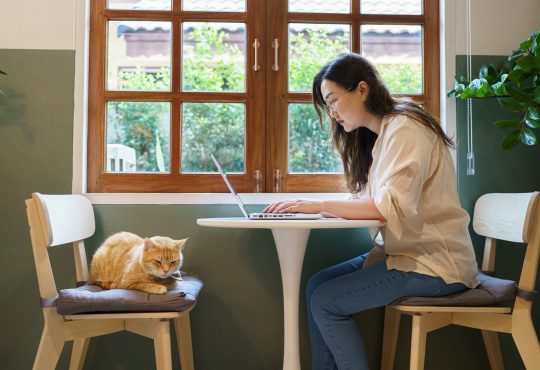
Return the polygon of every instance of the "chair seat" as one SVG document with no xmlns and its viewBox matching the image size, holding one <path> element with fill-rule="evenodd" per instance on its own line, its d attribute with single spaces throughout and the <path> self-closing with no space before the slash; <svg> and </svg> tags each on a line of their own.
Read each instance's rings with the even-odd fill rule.
<svg viewBox="0 0 540 370">
<path fill-rule="evenodd" d="M 430 313 L 439 312 L 474 313 L 490 313 L 503 314 L 512 312 L 512 307 L 506 306 L 493 306 L 479 307 L 465 306 L 467 307 L 459 306 L 418 306 L 402 305 L 396 304 L 398 305 L 392 305 L 392 308 L 403 312 L 414 313 Z"/>
<path fill-rule="evenodd" d="M 195 304 L 199 293 L 203 285 L 202 281 L 195 277 L 184 277 L 182 281 L 177 281 L 174 287 L 164 294 L 152 294 L 136 290 L 122 289 L 113 289 L 107 290 L 95 285 L 84 285 L 77 288 L 61 290 L 56 301 L 57 310 L 59 314 L 66 315 L 106 312 L 122 312 L 126 313 L 147 312 L 180 312 L 188 310 Z"/>
<path fill-rule="evenodd" d="M 393 302 L 393 305 L 408 306 L 443 306 L 447 307 L 464 306 L 491 306 L 498 303 L 514 300 L 516 296 L 517 284 L 511 280 L 500 279 L 480 273 L 477 278 L 480 282 L 479 286 L 473 289 L 468 289 L 462 292 L 440 297 L 405 297 Z"/>
</svg>

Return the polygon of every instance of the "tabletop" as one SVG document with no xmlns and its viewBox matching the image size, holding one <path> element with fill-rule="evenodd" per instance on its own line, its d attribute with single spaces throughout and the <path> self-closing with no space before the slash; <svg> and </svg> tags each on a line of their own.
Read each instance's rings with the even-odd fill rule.
<svg viewBox="0 0 540 370">
<path fill-rule="evenodd" d="M 356 228 L 377 227 L 382 226 L 386 223 L 380 220 L 351 220 L 339 218 L 324 218 L 316 220 L 252 220 L 242 217 L 231 217 L 229 218 L 203 218 L 197 220 L 197 224 L 201 226 L 231 228 L 243 228 L 266 229 L 314 229 L 337 228 Z"/>
</svg>

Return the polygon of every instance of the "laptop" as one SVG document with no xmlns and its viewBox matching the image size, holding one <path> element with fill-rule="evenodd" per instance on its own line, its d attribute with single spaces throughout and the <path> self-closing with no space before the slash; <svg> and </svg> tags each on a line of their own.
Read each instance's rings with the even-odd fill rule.
<svg viewBox="0 0 540 370">
<path fill-rule="evenodd" d="M 246 208 L 244 204 L 236 191 L 228 179 L 227 174 L 213 154 L 210 155 L 228 188 L 235 198 L 240 209 L 245 217 L 249 219 L 256 220 L 313 220 L 323 218 L 322 214 L 291 213 L 249 213 Z"/>
</svg>

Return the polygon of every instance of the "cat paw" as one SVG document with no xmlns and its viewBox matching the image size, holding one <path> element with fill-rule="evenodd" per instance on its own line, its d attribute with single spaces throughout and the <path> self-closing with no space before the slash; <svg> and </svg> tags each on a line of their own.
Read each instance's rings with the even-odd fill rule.
<svg viewBox="0 0 540 370">
<path fill-rule="evenodd" d="M 167 288 L 164 286 L 154 286 L 156 287 L 152 287 L 147 290 L 148 293 L 159 294 L 164 294 L 167 292 Z"/>
</svg>

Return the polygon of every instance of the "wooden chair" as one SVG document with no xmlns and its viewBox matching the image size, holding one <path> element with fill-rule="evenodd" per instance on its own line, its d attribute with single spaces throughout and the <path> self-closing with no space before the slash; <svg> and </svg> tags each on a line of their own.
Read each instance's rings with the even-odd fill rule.
<svg viewBox="0 0 540 370">
<path fill-rule="evenodd" d="M 172 370 L 170 332 L 170 320 L 174 321 L 182 370 L 194 370 L 189 313 L 193 306 L 183 312 L 94 313 L 90 314 L 60 315 L 54 305 L 58 296 L 47 248 L 68 243 L 73 243 L 77 281 L 82 282 L 88 281 L 88 270 L 83 240 L 93 235 L 95 228 L 93 208 L 88 199 L 79 195 L 42 195 L 34 192 L 31 199 L 26 200 L 27 213 L 44 317 L 44 328 L 34 364 L 33 370 L 55 369 L 65 341 L 73 341 L 70 370 L 82 370 L 90 338 L 96 336 L 125 330 L 151 338 L 154 342 L 157 370 Z"/>
<path fill-rule="evenodd" d="M 540 209 L 539 192 L 518 194 L 485 194 L 476 202 L 473 223 L 473 227 L 476 233 L 486 237 L 482 269 L 490 273 L 494 272 L 496 244 L 496 239 L 528 244 L 513 308 L 499 305 L 485 306 L 441 306 L 433 304 L 429 306 L 411 306 L 396 304 L 387 306 L 385 312 L 382 364 L 380 369 L 385 370 L 393 369 L 401 313 L 412 315 L 412 331 L 410 365 L 410 370 L 423 370 L 427 333 L 452 324 L 481 329 L 490 365 L 492 370 L 500 370 L 504 369 L 497 332 L 511 333 L 526 368 L 531 370 L 540 368 L 540 346 L 531 318 L 531 311 L 538 266 L 540 247 Z"/>
</svg>

